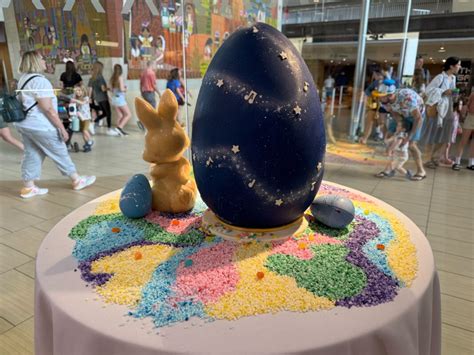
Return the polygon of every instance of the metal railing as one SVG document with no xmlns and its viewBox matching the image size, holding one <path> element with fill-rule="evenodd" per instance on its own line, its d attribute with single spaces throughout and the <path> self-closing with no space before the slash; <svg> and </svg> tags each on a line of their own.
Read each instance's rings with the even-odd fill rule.
<svg viewBox="0 0 474 355">
<path fill-rule="evenodd" d="M 359 19 L 361 14 L 361 5 L 329 7 L 322 8 L 321 5 L 316 5 L 312 8 L 298 9 L 293 9 L 289 8 L 289 12 L 283 15 L 283 24 L 296 24 L 345 21 Z M 414 0 L 411 13 L 412 16 L 441 14 L 452 13 L 453 0 L 430 0 L 418 1 Z M 379 18 L 404 17 L 406 13 L 407 8 L 407 3 L 379 3 L 371 5 L 369 18 Z"/>
</svg>

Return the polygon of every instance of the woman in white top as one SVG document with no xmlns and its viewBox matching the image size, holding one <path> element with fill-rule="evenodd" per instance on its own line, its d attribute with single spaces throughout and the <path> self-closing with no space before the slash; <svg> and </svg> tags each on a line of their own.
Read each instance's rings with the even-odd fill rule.
<svg viewBox="0 0 474 355">
<path fill-rule="evenodd" d="M 129 134 L 123 130 L 123 129 L 131 117 L 131 113 L 126 100 L 125 95 L 127 88 L 124 82 L 122 75 L 123 72 L 121 64 L 114 64 L 113 74 L 110 80 L 110 85 L 112 92 L 112 97 L 111 104 L 115 107 L 117 115 L 117 125 L 115 129 L 116 133 L 120 136 L 126 136 Z"/>
<path fill-rule="evenodd" d="M 439 165 L 440 155 L 446 145 L 451 142 L 455 125 L 453 111 L 453 91 L 456 87 L 456 76 L 461 66 L 460 58 L 454 57 L 449 57 L 443 65 L 443 72 L 435 77 L 426 88 L 426 92 L 429 92 L 430 90 L 439 88 L 443 91 L 442 95 L 449 98 L 448 112 L 443 120 L 442 127 L 438 126 L 437 119 L 435 118 L 427 118 L 425 126 L 422 134 L 423 140 L 422 138 L 423 143 L 427 145 L 427 149 L 429 160 L 426 164 L 426 167 L 435 168 Z"/>
<path fill-rule="evenodd" d="M 21 135 L 25 149 L 21 167 L 22 178 L 24 186 L 20 194 L 24 199 L 48 193 L 48 189 L 40 188 L 35 185 L 35 181 L 40 179 L 42 164 L 45 157 L 49 157 L 56 165 L 62 174 L 71 178 L 73 190 L 81 190 L 95 182 L 95 176 L 80 176 L 77 172 L 75 166 L 70 157 L 65 143 L 68 139 L 68 134 L 57 114 L 57 99 L 51 84 L 41 73 L 47 68 L 43 57 L 35 51 L 28 51 L 23 54 L 20 64 L 19 71 L 22 75 L 19 80 L 18 87 L 22 87 L 26 83 L 19 96 L 25 111 L 29 109 L 25 119 L 15 124 L 17 129 Z"/>
</svg>

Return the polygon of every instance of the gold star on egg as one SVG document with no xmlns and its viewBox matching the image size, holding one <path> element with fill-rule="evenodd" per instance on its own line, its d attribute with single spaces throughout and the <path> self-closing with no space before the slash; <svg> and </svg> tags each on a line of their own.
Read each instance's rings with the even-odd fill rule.
<svg viewBox="0 0 474 355">
<path fill-rule="evenodd" d="M 300 115 L 302 111 L 302 110 L 297 104 L 296 106 L 293 110 L 296 115 Z"/>
<path fill-rule="evenodd" d="M 281 206 L 283 204 L 283 200 L 282 199 L 279 199 L 275 200 L 275 205 L 277 206 Z"/>
<path fill-rule="evenodd" d="M 240 152 L 240 149 L 238 145 L 233 145 L 231 150 L 234 154 L 238 154 L 236 153 Z"/>
<path fill-rule="evenodd" d="M 309 83 L 308 82 L 304 82 L 304 89 L 303 87 L 304 92 L 307 92 L 309 88 Z"/>
<path fill-rule="evenodd" d="M 279 56 L 281 59 L 282 60 L 286 60 L 288 58 L 287 54 L 283 51 L 282 50 L 279 54 Z"/>
<path fill-rule="evenodd" d="M 216 82 L 216 86 L 220 88 L 221 87 L 225 84 L 224 83 L 223 79 L 218 79 L 217 84 Z"/>
<path fill-rule="evenodd" d="M 256 181 L 254 178 L 248 185 L 249 188 L 253 188 L 254 185 Z"/>
<path fill-rule="evenodd" d="M 322 167 L 322 163 L 320 161 L 317 166 L 317 171 L 319 172 L 320 171 Z"/>
<path fill-rule="evenodd" d="M 311 185 L 311 191 L 313 191 L 315 187 L 316 182 L 312 182 Z"/>
<path fill-rule="evenodd" d="M 212 162 L 213 163 L 214 162 L 210 156 L 206 162 L 206 166 L 210 166 Z"/>
<path fill-rule="evenodd" d="M 258 33 L 259 32 L 258 27 L 257 29 L 254 25 L 253 28 L 253 33 Z"/>
</svg>

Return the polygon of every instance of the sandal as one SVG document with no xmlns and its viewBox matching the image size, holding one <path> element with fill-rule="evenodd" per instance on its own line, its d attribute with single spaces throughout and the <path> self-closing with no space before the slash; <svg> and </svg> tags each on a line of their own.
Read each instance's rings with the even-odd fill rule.
<svg viewBox="0 0 474 355">
<path fill-rule="evenodd" d="M 454 161 L 450 159 L 444 159 L 440 160 L 440 162 L 441 164 L 450 165 L 454 164 Z"/>
<path fill-rule="evenodd" d="M 389 178 L 394 176 L 394 171 L 393 171 L 389 173 L 384 172 L 386 171 L 382 171 L 375 175 L 375 177 L 382 178 Z"/>
<path fill-rule="evenodd" d="M 431 160 L 426 163 L 425 164 L 426 167 L 432 169 L 436 169 L 439 165 L 439 163 L 437 161 Z"/>
<path fill-rule="evenodd" d="M 419 181 L 424 180 L 427 176 L 426 174 L 424 175 L 417 174 L 411 177 L 411 181 Z"/>
</svg>

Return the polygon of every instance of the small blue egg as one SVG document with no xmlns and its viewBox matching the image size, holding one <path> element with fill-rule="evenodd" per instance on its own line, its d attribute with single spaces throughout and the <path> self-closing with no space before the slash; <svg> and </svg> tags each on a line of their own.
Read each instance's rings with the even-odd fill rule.
<svg viewBox="0 0 474 355">
<path fill-rule="evenodd" d="M 136 174 L 127 182 L 121 193 L 119 205 L 120 209 L 124 215 L 130 218 L 140 218 L 145 216 L 151 211 L 152 201 L 152 191 L 148 179 L 142 174 Z"/>
</svg>

